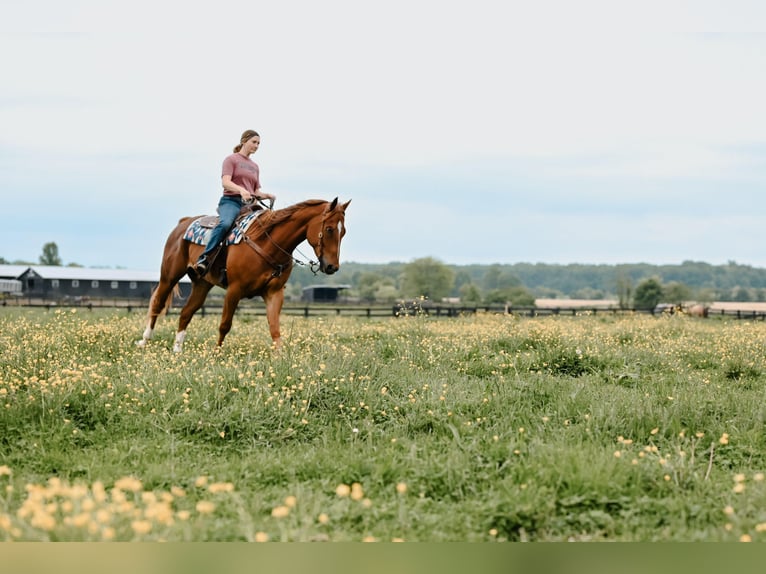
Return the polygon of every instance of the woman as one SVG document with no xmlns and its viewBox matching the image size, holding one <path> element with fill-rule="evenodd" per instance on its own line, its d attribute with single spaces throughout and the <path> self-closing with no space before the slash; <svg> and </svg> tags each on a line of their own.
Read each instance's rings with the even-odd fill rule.
<svg viewBox="0 0 766 574">
<path fill-rule="evenodd" d="M 241 137 L 240 143 L 234 147 L 233 153 L 224 159 L 222 169 L 223 194 L 218 205 L 219 222 L 213 230 L 206 248 L 194 266 L 196 272 L 200 277 L 207 273 L 212 262 L 211 254 L 215 251 L 230 229 L 240 212 L 244 202 L 248 202 L 253 198 L 275 200 L 275 195 L 261 192 L 259 177 L 259 166 L 249 158 L 258 148 L 260 144 L 260 135 L 253 130 L 246 130 Z"/>
</svg>

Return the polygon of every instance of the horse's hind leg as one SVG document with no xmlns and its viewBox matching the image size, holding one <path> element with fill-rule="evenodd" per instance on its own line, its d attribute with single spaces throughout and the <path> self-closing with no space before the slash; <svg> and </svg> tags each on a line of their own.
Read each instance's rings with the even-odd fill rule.
<svg viewBox="0 0 766 574">
<path fill-rule="evenodd" d="M 171 303 L 174 290 L 180 277 L 169 279 L 162 278 L 153 292 L 150 301 L 147 324 L 141 340 L 137 341 L 138 346 L 145 346 L 148 340 L 152 338 L 153 333 L 158 317 L 167 311 Z"/>
<path fill-rule="evenodd" d="M 206 298 L 213 285 L 203 280 L 198 280 L 194 281 L 191 293 L 180 314 L 178 329 L 175 340 L 173 350 L 180 353 L 182 351 L 186 333 L 186 329 L 196 311 L 203 305 Z"/>
</svg>

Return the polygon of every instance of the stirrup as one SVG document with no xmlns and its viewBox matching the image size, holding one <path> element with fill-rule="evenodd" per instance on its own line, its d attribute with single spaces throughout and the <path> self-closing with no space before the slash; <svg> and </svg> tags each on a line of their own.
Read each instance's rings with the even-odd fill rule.
<svg viewBox="0 0 766 574">
<path fill-rule="evenodd" d="M 193 268 L 196 273 L 201 277 L 205 275 L 209 269 L 209 264 L 206 259 L 202 258 L 196 262 Z"/>
</svg>

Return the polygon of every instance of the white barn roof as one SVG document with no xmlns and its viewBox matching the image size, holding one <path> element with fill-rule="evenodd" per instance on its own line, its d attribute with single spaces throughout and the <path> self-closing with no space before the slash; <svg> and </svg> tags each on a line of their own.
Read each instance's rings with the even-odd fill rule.
<svg viewBox="0 0 766 574">
<path fill-rule="evenodd" d="M 44 279 L 119 281 L 130 281 L 159 282 L 160 276 L 159 269 L 155 271 L 146 271 L 123 269 L 110 269 L 75 267 L 32 265 L 17 266 L 13 265 L 0 265 L 0 277 L 10 277 L 17 278 L 29 270 L 31 270 Z M 16 275 L 6 275 L 6 268 L 8 273 L 20 270 Z M 185 275 L 180 281 L 185 283 L 190 281 Z"/>
<path fill-rule="evenodd" d="M 11 265 L 0 265 L 0 278 L 5 278 L 16 279 L 28 269 L 29 269 L 30 265 Z"/>
</svg>

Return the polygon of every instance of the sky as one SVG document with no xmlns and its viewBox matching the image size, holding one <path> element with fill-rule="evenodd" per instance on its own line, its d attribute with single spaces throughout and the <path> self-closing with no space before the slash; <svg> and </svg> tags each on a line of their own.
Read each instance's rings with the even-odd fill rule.
<svg viewBox="0 0 766 574">
<path fill-rule="evenodd" d="M 222 4 L 158 0 L 115 3 L 105 0 L 3 0 L 0 9 L 0 258 L 37 262 L 44 244 L 55 241 L 64 264 L 157 270 L 167 235 L 182 216 L 214 213 L 221 192 L 220 165 L 247 128 L 261 133 L 261 147 L 251 158 L 260 165 L 262 189 L 277 195 L 277 209 L 311 198 L 349 200 L 341 261 L 382 263 L 432 257 L 449 264 L 534 263 L 740 263 L 766 268 L 766 249 L 761 241 L 766 213 L 766 3 L 758 1 L 482 0 L 389 0 L 380 3 L 361 0 L 230 0 Z"/>
</svg>

